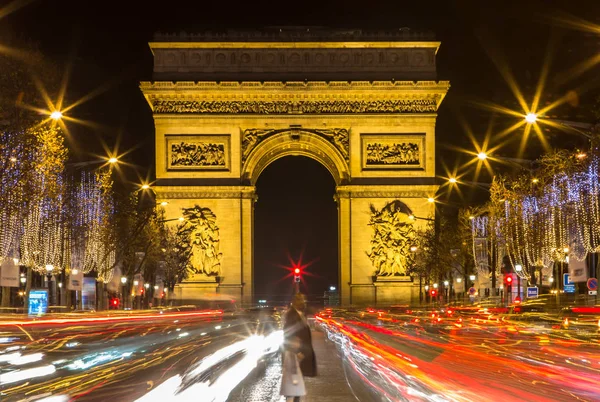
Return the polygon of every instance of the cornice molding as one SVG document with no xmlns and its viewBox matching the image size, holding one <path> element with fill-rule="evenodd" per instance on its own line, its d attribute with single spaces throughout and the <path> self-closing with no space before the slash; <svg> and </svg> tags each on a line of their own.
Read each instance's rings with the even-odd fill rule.
<svg viewBox="0 0 600 402">
<path fill-rule="evenodd" d="M 338 90 L 342 91 L 371 90 L 387 91 L 392 90 L 424 90 L 428 92 L 446 92 L 450 86 L 449 81 L 305 81 L 290 81 L 286 82 L 280 81 L 224 81 L 220 82 L 214 81 L 201 81 L 197 82 L 189 81 L 158 81 L 152 82 L 142 81 L 139 86 L 143 92 L 148 94 L 160 91 L 178 91 L 178 95 L 182 95 L 181 90 L 190 91 L 231 91 L 240 90 L 246 92 L 250 90 L 262 91 L 267 90 L 295 90 L 299 91 L 314 90 Z"/>
<path fill-rule="evenodd" d="M 422 198 L 426 199 L 434 194 L 437 190 L 439 186 L 435 185 L 431 186 L 426 185 L 408 186 L 404 185 L 394 186 L 378 186 L 374 185 L 368 186 L 359 186 L 348 185 L 344 186 L 337 186 L 335 198 Z"/>
<path fill-rule="evenodd" d="M 192 198 L 207 199 L 255 199 L 255 186 L 155 186 L 154 189 L 157 199 L 188 199 Z"/>
</svg>

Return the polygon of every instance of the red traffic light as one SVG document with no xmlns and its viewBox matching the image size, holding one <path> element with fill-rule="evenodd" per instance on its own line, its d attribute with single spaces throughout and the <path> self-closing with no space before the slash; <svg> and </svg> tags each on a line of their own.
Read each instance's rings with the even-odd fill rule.
<svg viewBox="0 0 600 402">
<path fill-rule="evenodd" d="M 506 279 L 505 278 L 507 284 L 511 284 L 513 279 L 512 278 L 511 276 L 507 276 Z"/>
<path fill-rule="evenodd" d="M 437 292 L 436 290 L 432 289 L 430 292 L 431 296 L 436 296 Z"/>
<path fill-rule="evenodd" d="M 295 274 L 298 275 L 300 274 L 300 270 L 299 268 L 295 268 L 294 271 Z"/>
</svg>

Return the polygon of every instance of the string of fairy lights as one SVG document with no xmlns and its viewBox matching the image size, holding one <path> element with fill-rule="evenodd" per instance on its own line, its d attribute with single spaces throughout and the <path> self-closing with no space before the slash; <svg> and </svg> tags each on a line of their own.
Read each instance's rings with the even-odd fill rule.
<svg viewBox="0 0 600 402">
<path fill-rule="evenodd" d="M 14 137 L 25 133 L 0 132 L 2 143 L 0 147 L 0 206 L 0 256 L 2 260 L 9 258 L 18 259 L 19 263 L 41 273 L 57 274 L 63 271 L 70 274 L 75 268 L 86 273 L 95 271 L 99 281 L 109 282 L 112 278 L 115 259 L 114 200 L 112 191 L 111 166 L 101 168 L 93 172 L 81 171 L 79 177 L 69 176 L 65 170 L 67 151 L 63 144 L 64 138 L 58 125 L 43 125 L 29 132 L 29 143 L 16 141 Z"/>
<path fill-rule="evenodd" d="M 513 266 L 520 263 L 526 267 L 542 268 L 542 273 L 551 273 L 551 267 L 555 261 L 565 262 L 567 256 L 581 261 L 585 260 L 588 253 L 600 252 L 600 183 L 599 178 L 600 156 L 592 155 L 586 165 L 578 171 L 566 173 L 562 172 L 553 174 L 542 188 L 538 188 L 534 195 L 526 191 L 507 191 L 502 200 L 504 214 L 492 220 L 489 216 L 479 216 L 471 218 L 475 263 L 479 264 L 478 250 L 481 238 L 489 238 L 493 231 L 498 251 L 503 247 Z M 523 278 L 529 278 L 531 270 L 526 269 L 516 273 Z"/>
</svg>

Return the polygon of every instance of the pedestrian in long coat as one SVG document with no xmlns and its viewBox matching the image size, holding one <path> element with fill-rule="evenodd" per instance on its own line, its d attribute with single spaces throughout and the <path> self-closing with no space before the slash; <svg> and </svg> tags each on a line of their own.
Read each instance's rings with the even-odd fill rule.
<svg viewBox="0 0 600 402">
<path fill-rule="evenodd" d="M 304 376 L 309 377 L 316 376 L 317 372 L 315 355 L 312 343 L 311 331 L 305 316 L 304 311 L 306 302 L 303 294 L 297 293 L 294 297 L 290 307 L 284 314 L 283 319 L 284 340 L 282 357 L 283 361 L 282 368 L 282 377 L 281 394 L 285 396 L 288 401 L 300 401 L 300 397 L 306 395 L 304 380 Z"/>
</svg>

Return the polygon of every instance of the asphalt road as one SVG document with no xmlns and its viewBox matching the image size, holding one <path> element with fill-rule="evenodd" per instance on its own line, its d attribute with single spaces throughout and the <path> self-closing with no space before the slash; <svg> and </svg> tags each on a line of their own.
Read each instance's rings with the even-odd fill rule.
<svg viewBox="0 0 600 402">
<path fill-rule="evenodd" d="M 283 339 L 278 314 L 260 310 L 229 313 L 214 311 L 113 313 L 109 315 L 72 315 L 35 321 L 7 316 L 0 318 L 0 401 L 43 401 L 47 402 L 86 401 L 163 401 L 280 402 L 281 363 L 278 351 Z M 461 316 L 435 312 L 416 312 L 399 315 L 379 312 L 341 311 L 317 315 L 313 337 L 318 366 L 318 377 L 306 379 L 306 402 L 395 401 L 600 401 L 600 329 L 590 334 L 576 333 L 545 325 L 543 321 L 523 320 L 519 317 Z"/>
</svg>

